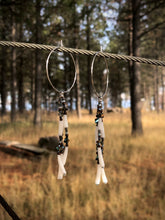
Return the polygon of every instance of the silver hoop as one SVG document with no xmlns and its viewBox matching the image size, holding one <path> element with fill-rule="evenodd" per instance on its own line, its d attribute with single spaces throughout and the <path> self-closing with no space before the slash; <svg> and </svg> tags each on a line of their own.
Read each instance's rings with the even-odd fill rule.
<svg viewBox="0 0 165 220">
<path fill-rule="evenodd" d="M 107 62 L 104 56 L 103 56 L 105 63 L 107 72 L 106 70 L 106 74 L 107 76 L 106 79 L 106 84 L 104 92 L 103 91 L 102 95 L 100 95 L 98 94 L 94 85 L 93 72 L 93 68 L 96 56 L 97 56 L 103 52 L 101 50 L 100 52 L 96 52 L 93 58 L 91 66 L 91 80 L 93 89 L 97 97 L 102 99 L 105 95 L 107 92 L 108 87 L 109 79 L 108 75 L 109 71 Z"/>
<path fill-rule="evenodd" d="M 62 93 L 66 93 L 70 92 L 70 91 L 73 87 L 76 81 L 76 75 L 77 77 L 76 68 L 76 64 L 73 56 L 70 52 L 69 55 L 71 56 L 75 69 L 75 73 L 73 82 L 70 88 L 64 91 L 65 90 L 58 90 L 53 84 L 49 76 L 48 66 L 50 57 L 52 53 L 56 51 L 61 48 L 61 46 L 57 46 L 59 47 L 54 48 L 49 54 L 46 61 L 46 70 L 47 78 L 50 84 L 55 91 L 61 94 Z"/>
</svg>

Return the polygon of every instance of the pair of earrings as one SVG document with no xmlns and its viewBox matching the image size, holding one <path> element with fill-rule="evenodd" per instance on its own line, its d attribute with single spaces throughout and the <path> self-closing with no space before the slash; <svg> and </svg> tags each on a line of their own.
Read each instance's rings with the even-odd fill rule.
<svg viewBox="0 0 165 220">
<path fill-rule="evenodd" d="M 100 182 L 102 177 L 103 184 L 108 182 L 104 169 L 105 165 L 103 157 L 104 141 L 105 135 L 103 121 L 103 116 L 104 118 L 103 111 L 102 102 L 103 98 L 107 92 L 108 86 L 108 66 L 107 62 L 105 58 L 102 54 L 102 50 L 99 52 L 95 53 L 95 54 L 92 61 L 91 68 L 91 80 L 93 88 L 94 91 L 98 99 L 97 109 L 95 122 L 96 124 L 95 140 L 96 144 L 96 152 L 97 170 L 95 182 L 97 186 Z M 57 89 L 53 84 L 49 76 L 49 72 L 48 68 L 50 56 L 55 52 L 59 51 L 63 51 L 63 45 L 60 46 L 56 47 L 49 53 L 49 54 L 46 61 L 46 72 L 48 80 L 53 89 L 59 94 L 58 110 L 59 118 L 59 128 L 58 133 L 59 139 L 59 143 L 55 150 L 56 150 L 57 154 L 58 168 L 58 179 L 62 179 L 64 178 L 62 177 L 66 175 L 65 164 L 67 159 L 68 151 L 68 146 L 69 138 L 68 129 L 67 110 L 68 110 L 66 102 L 64 95 L 65 93 L 69 93 L 73 87 L 76 81 L 76 64 L 73 56 L 70 52 L 69 54 L 73 62 L 75 70 L 75 73 L 73 82 L 71 86 L 68 90 L 62 91 Z M 104 59 L 106 67 L 105 71 L 106 77 L 106 86 L 104 91 L 101 95 L 97 93 L 97 92 L 94 85 L 93 74 L 93 69 L 95 60 L 97 56 L 102 56 Z M 65 130 L 65 137 L 63 140 L 63 134 Z"/>
</svg>

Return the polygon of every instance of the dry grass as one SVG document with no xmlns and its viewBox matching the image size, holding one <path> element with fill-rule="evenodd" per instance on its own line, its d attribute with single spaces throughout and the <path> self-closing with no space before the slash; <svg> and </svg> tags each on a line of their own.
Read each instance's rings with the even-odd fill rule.
<svg viewBox="0 0 165 220">
<path fill-rule="evenodd" d="M 94 135 L 95 131 L 94 116 L 88 116 L 84 111 L 82 119 L 78 120 L 75 115 L 69 115 L 70 146 L 68 160 L 66 166 L 68 173 L 66 177 L 61 181 L 56 180 L 57 172 L 57 162 L 55 156 L 30 159 L 11 156 L 0 152 L 0 183 L 1 193 L 15 210 L 22 220 L 59 220 L 63 219 L 68 220 L 95 220 L 93 219 L 102 220 L 137 220 L 165 220 L 165 164 L 164 160 L 165 156 L 165 132 L 164 114 L 148 113 L 143 114 L 144 136 L 140 137 L 131 137 L 131 125 L 129 113 L 119 114 L 112 114 L 106 115 L 104 121 L 106 134 L 105 145 L 105 155 L 106 171 L 109 182 L 107 185 L 100 184 L 99 186 L 94 185 L 96 170 Z M 22 119 L 18 118 L 17 122 L 12 125 L 8 123 L 8 118 L 4 118 L 0 126 L 0 140 L 17 140 L 24 143 L 36 144 L 40 136 L 53 135 L 57 133 L 58 123 L 56 114 L 52 114 L 48 116 L 44 114 L 43 126 L 39 129 L 33 127 L 30 122 L 31 116 Z M 10 219 L 0 206 L 0 220 Z"/>
</svg>

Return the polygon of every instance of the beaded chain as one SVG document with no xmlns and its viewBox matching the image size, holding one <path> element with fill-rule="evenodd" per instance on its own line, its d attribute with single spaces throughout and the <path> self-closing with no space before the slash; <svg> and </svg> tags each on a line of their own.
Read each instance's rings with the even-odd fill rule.
<svg viewBox="0 0 165 220">
<path fill-rule="evenodd" d="M 98 149 L 100 147 L 103 155 L 104 140 L 103 136 L 102 138 L 101 135 L 101 131 L 97 129 L 98 131 L 97 130 L 98 134 L 98 140 L 96 142 L 96 158 L 97 164 L 99 164 Z M 97 106 L 97 110 L 95 122 L 96 126 L 98 126 L 98 123 L 100 118 L 103 119 L 104 117 L 102 106 L 102 103 L 100 99 Z"/>
<path fill-rule="evenodd" d="M 69 140 L 68 136 L 68 129 L 67 112 L 68 108 L 64 97 L 63 93 L 61 93 L 59 99 L 58 103 L 59 107 L 58 106 L 59 124 L 59 133 L 58 131 L 59 137 L 59 143 L 57 147 L 56 148 L 57 155 L 59 167 L 58 175 L 58 179 L 62 179 L 64 174 L 65 175 L 66 175 L 66 171 L 64 167 L 64 166 L 66 162 L 68 151 L 68 144 Z M 63 142 L 63 132 L 65 129 L 65 137 Z"/>
<path fill-rule="evenodd" d="M 57 154 L 59 155 L 63 153 L 64 153 L 65 147 L 68 147 L 68 141 L 69 143 L 68 134 L 68 127 L 66 127 L 65 130 L 65 137 L 64 141 L 65 145 L 64 147 L 63 140 L 63 135 L 59 134 L 59 144 L 57 148 L 56 146 Z M 63 121 L 63 116 L 66 115 L 67 115 L 67 113 L 68 107 L 67 107 L 65 99 L 63 95 L 62 94 L 59 98 L 58 104 L 59 104 L 58 110 L 59 120 L 62 121 Z"/>
<path fill-rule="evenodd" d="M 105 166 L 103 157 L 104 141 L 105 135 L 104 130 L 103 119 L 104 117 L 102 105 L 102 100 L 100 97 L 98 103 L 97 107 L 96 120 L 95 118 L 96 128 L 95 138 L 96 144 L 96 155 L 97 167 L 97 171 L 95 183 L 96 184 L 98 185 L 100 182 L 101 176 L 102 178 L 102 182 L 106 184 L 108 182 L 105 174 L 104 167 Z"/>
</svg>

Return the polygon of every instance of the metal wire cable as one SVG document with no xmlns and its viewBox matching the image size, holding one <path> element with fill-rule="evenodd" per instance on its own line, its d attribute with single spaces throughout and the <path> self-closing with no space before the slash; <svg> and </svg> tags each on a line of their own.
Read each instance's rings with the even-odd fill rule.
<svg viewBox="0 0 165 220">
<path fill-rule="evenodd" d="M 102 52 L 98 55 L 106 58 L 119 59 L 117 60 L 131 61 L 140 63 L 149 64 L 160 66 L 165 66 L 165 61 L 150 59 L 143 58 L 139 57 L 123 55 L 116 54 L 104 52 Z M 35 49 L 46 50 L 50 51 L 56 48 L 56 46 L 40 44 L 28 43 L 18 42 L 4 41 L 0 41 L 0 45 L 3 46 L 9 46 L 23 48 Z M 97 51 L 86 50 L 82 49 L 76 49 L 64 47 L 61 47 L 57 50 L 73 54 L 80 55 L 91 55 L 91 56 L 95 55 Z"/>
</svg>

